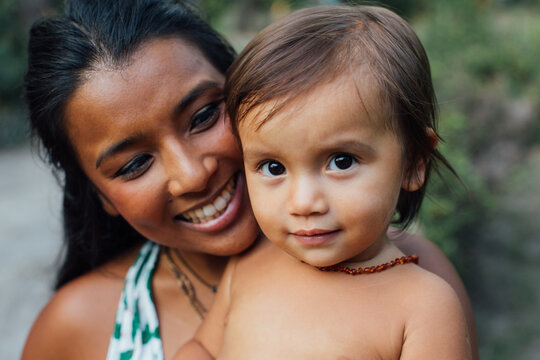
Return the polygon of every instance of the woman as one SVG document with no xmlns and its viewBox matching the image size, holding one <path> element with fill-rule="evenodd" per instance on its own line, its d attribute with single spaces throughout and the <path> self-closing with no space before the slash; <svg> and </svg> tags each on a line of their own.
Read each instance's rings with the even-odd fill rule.
<svg viewBox="0 0 540 360">
<path fill-rule="evenodd" d="M 211 303 L 228 256 L 244 251 L 254 242 L 258 232 L 249 204 L 242 174 L 241 155 L 224 109 L 222 90 L 224 75 L 235 55 L 231 47 L 184 5 L 164 0 L 119 1 L 115 0 L 72 0 L 66 7 L 64 16 L 39 22 L 31 30 L 26 93 L 33 130 L 41 140 L 50 162 L 63 177 L 66 250 L 65 259 L 58 276 L 56 293 L 35 322 L 24 350 L 23 359 L 165 358 L 170 358 L 192 334 Z M 457 291 L 468 314 L 473 336 L 474 330 L 467 294 L 449 262 L 435 246 L 420 238 L 391 233 L 397 244 L 406 254 L 417 253 L 421 260 L 420 265 L 446 279 Z"/>
</svg>

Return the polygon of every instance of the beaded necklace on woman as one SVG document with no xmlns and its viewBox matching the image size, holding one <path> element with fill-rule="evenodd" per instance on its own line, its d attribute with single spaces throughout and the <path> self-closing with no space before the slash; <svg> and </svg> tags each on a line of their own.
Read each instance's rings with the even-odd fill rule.
<svg viewBox="0 0 540 360">
<path fill-rule="evenodd" d="M 217 285 L 213 285 L 201 277 L 189 264 L 183 257 L 178 249 L 170 248 L 164 248 L 163 252 L 169 268 L 177 281 L 180 288 L 188 299 L 193 308 L 199 316 L 202 321 L 207 312 L 207 308 L 202 303 L 197 296 L 196 290 L 193 284 L 189 278 L 175 262 L 174 257 L 178 259 L 188 270 L 191 274 L 214 293 L 217 291 Z"/>
</svg>

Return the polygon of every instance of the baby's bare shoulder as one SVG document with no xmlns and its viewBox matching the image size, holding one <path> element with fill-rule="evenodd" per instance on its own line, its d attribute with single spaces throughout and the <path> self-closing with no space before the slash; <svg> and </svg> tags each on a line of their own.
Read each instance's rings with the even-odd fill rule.
<svg viewBox="0 0 540 360">
<path fill-rule="evenodd" d="M 400 274 L 402 278 L 397 293 L 402 294 L 399 298 L 400 310 L 404 320 L 404 338 L 408 339 L 408 343 L 420 341 L 424 342 L 423 338 L 427 339 L 432 337 L 434 332 L 440 338 L 433 338 L 434 343 L 451 339 L 458 348 L 465 353 L 468 348 L 470 352 L 469 338 L 466 321 L 462 306 L 456 293 L 446 281 L 435 275 L 417 266 L 412 266 Z"/>
<path fill-rule="evenodd" d="M 415 309 L 421 306 L 428 306 L 436 304 L 450 304 L 454 303 L 461 308 L 459 300 L 455 291 L 445 280 L 434 274 L 416 265 L 407 266 L 401 271 L 396 271 L 395 281 L 394 285 L 399 289 L 399 293 L 403 294 L 400 300 L 404 305 L 408 305 Z"/>
<path fill-rule="evenodd" d="M 471 355 L 470 341 L 465 316 L 460 302 L 454 290 L 447 282 L 425 270 L 416 266 L 408 269 L 407 280 L 403 279 L 403 283 L 400 288 L 400 293 L 405 294 L 400 301 L 404 324 L 402 359 L 469 359 Z"/>
</svg>

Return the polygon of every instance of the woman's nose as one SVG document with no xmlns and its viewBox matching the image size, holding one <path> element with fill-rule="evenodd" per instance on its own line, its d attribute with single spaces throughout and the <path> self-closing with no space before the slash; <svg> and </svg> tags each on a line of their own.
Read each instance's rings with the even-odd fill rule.
<svg viewBox="0 0 540 360">
<path fill-rule="evenodd" d="M 171 197 L 174 197 L 191 193 L 203 192 L 207 187 L 208 182 L 212 176 L 216 171 L 218 167 L 218 162 L 215 156 L 208 154 L 196 154 L 196 151 L 188 152 L 181 150 L 177 150 L 170 154 L 165 162 L 166 172 L 168 179 L 167 190 Z"/>
<path fill-rule="evenodd" d="M 304 216 L 321 215 L 327 213 L 329 209 L 329 205 L 324 194 L 322 187 L 318 180 L 314 179 L 309 176 L 305 176 L 292 181 L 289 194 L 288 208 L 289 214 L 297 216 Z"/>
</svg>

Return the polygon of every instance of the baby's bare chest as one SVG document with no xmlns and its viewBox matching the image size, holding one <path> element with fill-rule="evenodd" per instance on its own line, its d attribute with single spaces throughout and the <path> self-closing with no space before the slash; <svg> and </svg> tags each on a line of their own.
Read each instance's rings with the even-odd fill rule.
<svg viewBox="0 0 540 360">
<path fill-rule="evenodd" d="M 387 293 L 390 287 L 384 286 L 374 286 L 371 281 L 353 287 L 339 282 L 315 281 L 311 279 L 290 279 L 277 277 L 272 281 L 256 282 L 245 284 L 234 294 L 227 320 L 221 358 L 226 359 L 278 359 L 398 359 L 401 351 L 405 322 L 399 310 L 399 301 L 393 293 Z"/>
</svg>

